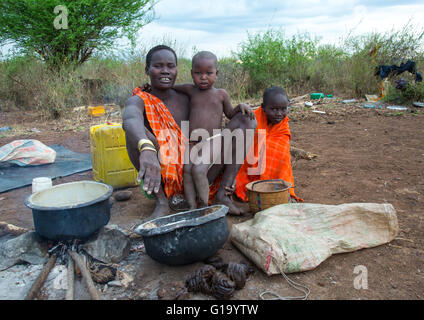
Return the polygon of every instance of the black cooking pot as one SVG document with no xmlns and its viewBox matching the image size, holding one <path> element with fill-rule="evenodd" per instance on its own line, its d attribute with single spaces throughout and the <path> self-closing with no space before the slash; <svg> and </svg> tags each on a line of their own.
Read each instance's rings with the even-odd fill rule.
<svg viewBox="0 0 424 320">
<path fill-rule="evenodd" d="M 54 240 L 62 240 L 83 239 L 87 238 L 109 222 L 110 216 L 110 206 L 109 199 L 114 189 L 109 185 L 93 181 L 78 181 L 57 185 L 53 187 L 33 194 L 27 197 L 24 202 L 26 206 L 32 209 L 34 225 L 36 233 L 43 237 Z"/>
<path fill-rule="evenodd" d="M 151 258 L 161 263 L 169 265 L 182 265 L 202 261 L 216 253 L 225 243 L 229 235 L 229 229 L 226 217 L 229 207 L 222 205 L 215 205 L 209 207 L 188 211 L 154 219 L 138 226 L 134 231 L 143 236 L 144 245 L 147 253 Z"/>
</svg>

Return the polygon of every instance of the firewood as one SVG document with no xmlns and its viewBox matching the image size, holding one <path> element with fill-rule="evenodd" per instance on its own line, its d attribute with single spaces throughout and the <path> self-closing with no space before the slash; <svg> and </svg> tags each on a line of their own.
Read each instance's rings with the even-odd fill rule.
<svg viewBox="0 0 424 320">
<path fill-rule="evenodd" d="M 27 294 L 25 298 L 25 300 L 32 300 L 38 295 L 39 291 L 43 285 L 49 274 L 51 270 L 54 266 L 58 257 L 54 253 L 49 259 L 48 261 L 44 266 L 41 272 L 31 287 Z"/>
</svg>

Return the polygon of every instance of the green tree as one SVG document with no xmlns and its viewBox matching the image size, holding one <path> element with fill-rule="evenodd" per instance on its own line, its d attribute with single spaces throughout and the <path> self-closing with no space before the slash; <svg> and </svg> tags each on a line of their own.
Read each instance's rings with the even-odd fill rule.
<svg viewBox="0 0 424 320">
<path fill-rule="evenodd" d="M 0 45 L 11 43 L 15 44 L 21 53 L 34 54 L 43 60 L 53 69 L 57 69 L 64 65 L 73 65 L 77 66 L 83 63 L 96 51 L 110 48 L 118 38 L 127 37 L 134 45 L 136 32 L 142 27 L 152 21 L 154 17 L 153 7 L 157 0 L 23 0 L 0 0 Z"/>
</svg>

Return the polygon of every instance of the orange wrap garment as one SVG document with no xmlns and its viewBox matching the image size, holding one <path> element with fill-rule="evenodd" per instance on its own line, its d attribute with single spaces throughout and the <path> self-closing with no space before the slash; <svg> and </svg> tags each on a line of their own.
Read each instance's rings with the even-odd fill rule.
<svg viewBox="0 0 424 320">
<path fill-rule="evenodd" d="M 164 184 L 164 191 L 168 199 L 175 194 L 183 194 L 183 165 L 184 153 L 187 139 L 182 133 L 180 128 L 163 102 L 153 95 L 143 91 L 138 87 L 133 90 L 132 96 L 137 95 L 144 101 L 146 116 L 153 131 L 158 141 L 160 149 L 159 153 L 159 157 L 161 165 L 161 170 L 162 180 Z"/>
<path fill-rule="evenodd" d="M 289 127 L 289 118 L 286 116 L 279 124 L 268 124 L 265 112 L 261 107 L 255 110 L 255 114 L 257 122 L 257 127 L 255 134 L 254 142 L 250 149 L 246 158 L 236 177 L 236 195 L 242 200 L 247 201 L 248 199 L 246 186 L 249 182 L 257 180 L 280 179 L 289 182 L 294 186 L 294 181 L 292 171 L 290 152 L 290 143 L 291 135 Z M 290 195 L 299 202 L 304 200 L 295 195 L 293 188 L 290 188 Z"/>
</svg>

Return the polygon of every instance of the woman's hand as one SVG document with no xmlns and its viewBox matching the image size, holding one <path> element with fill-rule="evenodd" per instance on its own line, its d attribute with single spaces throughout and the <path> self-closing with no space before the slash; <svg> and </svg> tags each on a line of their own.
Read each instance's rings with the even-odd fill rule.
<svg viewBox="0 0 424 320">
<path fill-rule="evenodd" d="M 148 194 L 154 193 L 158 193 L 161 185 L 161 167 L 157 155 L 154 151 L 150 150 L 145 150 L 140 153 L 139 159 L 140 169 L 138 174 L 137 181 L 140 182 L 143 180 L 143 190 Z"/>
</svg>

